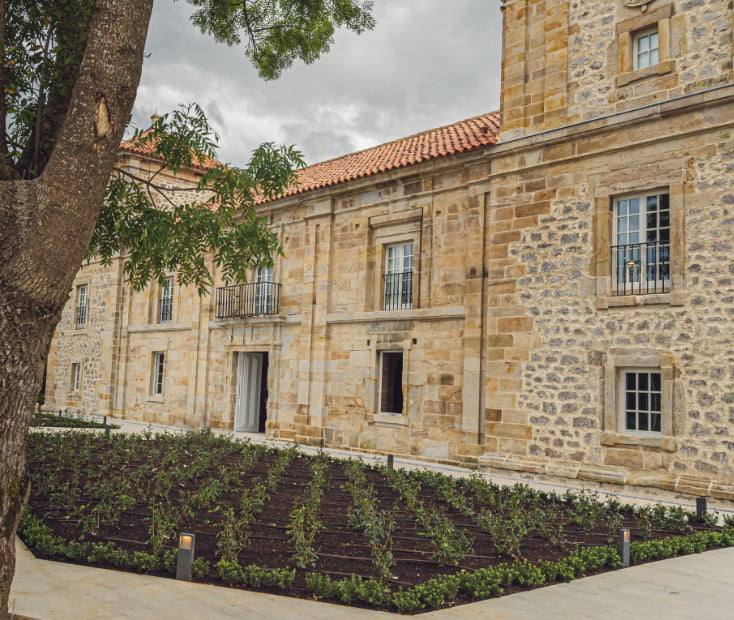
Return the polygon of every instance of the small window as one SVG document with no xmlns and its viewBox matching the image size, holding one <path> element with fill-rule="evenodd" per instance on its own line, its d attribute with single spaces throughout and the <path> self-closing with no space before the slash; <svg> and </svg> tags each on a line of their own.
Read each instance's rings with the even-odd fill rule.
<svg viewBox="0 0 734 620">
<path fill-rule="evenodd" d="M 413 302 L 414 246 L 412 241 L 405 243 L 386 246 L 384 281 L 384 310 L 408 309 L 412 308 Z"/>
<path fill-rule="evenodd" d="M 651 193 L 615 199 L 614 204 L 613 238 L 615 243 L 611 248 L 612 280 L 615 285 L 615 293 L 619 295 L 637 295 L 669 292 L 670 286 L 670 268 L 671 248 L 669 195 L 665 193 Z"/>
<path fill-rule="evenodd" d="M 403 393 L 402 386 L 403 364 L 403 352 L 384 351 L 380 353 L 380 413 L 403 414 Z"/>
<path fill-rule="evenodd" d="M 273 271 L 272 267 L 261 267 L 256 270 L 255 278 L 254 315 L 267 315 L 272 313 L 273 309 L 273 290 L 274 286 L 273 279 Z"/>
<path fill-rule="evenodd" d="M 661 434 L 662 394 L 661 372 L 657 370 L 639 369 L 620 370 L 619 385 L 620 392 L 619 397 L 620 413 L 624 422 L 624 431 Z"/>
<path fill-rule="evenodd" d="M 165 354 L 162 352 L 154 352 L 153 355 L 152 382 L 151 380 L 151 394 L 155 396 L 159 396 L 163 394 L 163 384 L 165 360 Z"/>
<path fill-rule="evenodd" d="M 658 64 L 659 58 L 658 28 L 657 25 L 655 27 L 646 29 L 633 35 L 633 61 L 635 70 L 644 68 Z"/>
<path fill-rule="evenodd" d="M 86 327 L 88 311 L 88 285 L 84 284 L 77 287 L 76 296 L 76 312 L 75 323 L 76 329 L 83 329 Z"/>
<path fill-rule="evenodd" d="M 171 323 L 173 314 L 173 295 L 174 277 L 168 277 L 160 288 L 159 305 L 159 323 L 164 324 Z"/>
<path fill-rule="evenodd" d="M 72 363 L 71 366 L 70 387 L 70 391 L 75 392 L 79 392 L 81 385 L 81 363 Z"/>
</svg>

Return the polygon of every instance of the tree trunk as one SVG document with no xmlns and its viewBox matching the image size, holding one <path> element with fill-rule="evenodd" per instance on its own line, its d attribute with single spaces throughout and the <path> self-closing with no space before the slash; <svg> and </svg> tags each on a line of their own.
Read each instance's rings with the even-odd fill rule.
<svg viewBox="0 0 734 620">
<path fill-rule="evenodd" d="M 91 238 L 126 123 L 132 109 L 141 71 L 145 41 L 153 0 L 98 0 L 90 26 L 84 58 L 59 138 L 48 164 L 40 177 L 30 181 L 0 180 L 0 620 L 8 618 L 9 593 L 15 565 L 14 539 L 18 521 L 27 502 L 29 487 L 25 466 L 25 447 L 28 427 L 38 393 L 50 341 Z"/>
</svg>

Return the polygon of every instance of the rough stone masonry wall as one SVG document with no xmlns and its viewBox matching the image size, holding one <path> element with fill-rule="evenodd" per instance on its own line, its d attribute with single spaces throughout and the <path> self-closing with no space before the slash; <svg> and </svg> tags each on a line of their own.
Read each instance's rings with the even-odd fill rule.
<svg viewBox="0 0 734 620">
<path fill-rule="evenodd" d="M 494 166 L 490 234 L 488 339 L 487 434 L 496 440 L 483 464 L 613 482 L 651 485 L 729 497 L 734 497 L 734 313 L 734 140 L 731 127 L 732 103 L 694 112 L 679 110 L 680 116 L 651 117 L 642 125 L 635 123 L 545 143 L 541 141 L 496 151 Z M 674 250 L 682 272 L 675 291 L 649 306 L 642 297 L 616 300 L 603 291 L 609 272 L 608 256 L 597 264 L 610 240 L 609 204 L 616 195 L 667 188 L 671 195 L 671 206 L 682 245 Z M 619 438 L 616 428 L 606 428 L 605 398 L 609 398 L 605 366 L 618 351 L 657 352 L 674 367 L 673 441 L 649 444 L 637 437 Z M 692 131 L 694 117 L 705 118 L 710 130 Z"/>
</svg>

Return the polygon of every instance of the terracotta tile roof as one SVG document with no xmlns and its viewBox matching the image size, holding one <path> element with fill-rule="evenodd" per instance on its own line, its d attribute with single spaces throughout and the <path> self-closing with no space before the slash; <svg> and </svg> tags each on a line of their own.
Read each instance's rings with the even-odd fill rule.
<svg viewBox="0 0 734 620">
<path fill-rule="evenodd" d="M 298 172 L 299 185 L 286 190 L 285 196 L 293 195 L 392 170 L 405 167 L 441 157 L 464 152 L 496 143 L 499 130 L 499 113 L 487 113 L 449 125 L 429 130 L 407 137 L 306 167 Z"/>
<path fill-rule="evenodd" d="M 146 155 L 151 156 L 155 146 L 153 141 L 141 144 L 141 139 L 149 133 L 152 129 L 148 129 L 143 132 L 136 138 L 121 142 L 120 149 L 126 151 L 140 155 Z M 193 167 L 194 170 L 207 170 L 219 165 L 219 161 L 206 157 L 200 166 L 197 162 Z"/>
<path fill-rule="evenodd" d="M 405 167 L 445 156 L 466 152 L 496 143 L 499 129 L 499 113 L 488 113 L 430 130 L 306 167 L 297 173 L 299 183 L 286 190 L 283 196 L 290 196 Z M 152 145 L 140 145 L 134 139 L 121 143 L 121 150 L 149 156 L 153 149 Z M 207 158 L 202 168 L 207 169 L 219 163 Z"/>
</svg>

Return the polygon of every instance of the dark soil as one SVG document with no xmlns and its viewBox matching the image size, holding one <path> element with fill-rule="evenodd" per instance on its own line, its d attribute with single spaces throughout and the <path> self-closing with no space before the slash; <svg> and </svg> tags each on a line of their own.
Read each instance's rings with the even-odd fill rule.
<svg viewBox="0 0 734 620">
<path fill-rule="evenodd" d="M 114 543 L 127 551 L 153 552 L 151 541 L 153 511 L 156 506 L 176 522 L 170 531 L 196 533 L 196 556 L 210 563 L 208 575 L 199 581 L 225 586 L 214 569 L 221 556 L 217 547 L 225 506 L 241 511 L 243 492 L 264 480 L 279 454 L 264 450 L 250 466 L 243 465 L 243 443 L 232 449 L 212 437 L 199 446 L 194 439 L 169 456 L 169 440 L 95 437 L 92 441 L 83 432 L 62 435 L 29 435 L 29 465 L 34 481 L 29 510 L 65 539 Z M 393 535 L 394 563 L 390 585 L 409 587 L 443 574 L 476 569 L 522 559 L 532 562 L 561 559 L 579 547 L 604 545 L 614 540 L 617 526 L 630 527 L 633 541 L 681 534 L 654 525 L 649 531 L 629 507 L 621 509 L 622 521 L 609 522 L 602 516 L 592 525 L 579 526 L 572 521 L 573 510 L 582 510 L 567 499 L 526 492 L 534 506 L 544 502 L 558 506 L 545 532 L 528 531 L 515 555 L 502 554 L 492 536 L 478 525 L 477 514 L 488 507 L 461 482 L 460 487 L 474 514 L 467 516 L 450 505 L 437 482 L 428 477 L 415 477 L 424 506 L 435 508 L 449 517 L 455 528 L 467 534 L 472 541 L 470 552 L 455 565 L 437 562 L 431 538 L 413 512 L 402 507 L 403 500 L 382 472 L 366 468 L 367 484 L 373 486 L 383 510 L 397 505 L 397 527 Z M 328 485 L 320 505 L 319 518 L 323 526 L 313 545 L 319 559 L 308 569 L 338 578 L 354 575 L 379 579 L 365 533 L 349 526 L 349 513 L 354 504 L 346 485 L 345 463 L 332 460 L 326 474 Z M 292 509 L 298 506 L 311 478 L 310 457 L 294 456 L 273 493 L 252 524 L 247 545 L 238 556 L 240 565 L 254 564 L 268 568 L 295 567 L 294 548 L 289 539 Z M 305 582 L 305 570 L 299 569 L 292 587 L 284 594 L 305 598 L 311 596 Z M 549 540 L 549 532 L 563 535 L 563 544 Z M 105 506 L 109 511 L 94 516 L 94 507 Z M 170 573 L 161 570 L 152 573 L 171 577 Z M 210 501 L 203 498 L 206 492 L 216 496 Z M 176 545 L 173 534 L 165 546 Z M 225 472 L 236 472 L 229 481 Z"/>
</svg>

